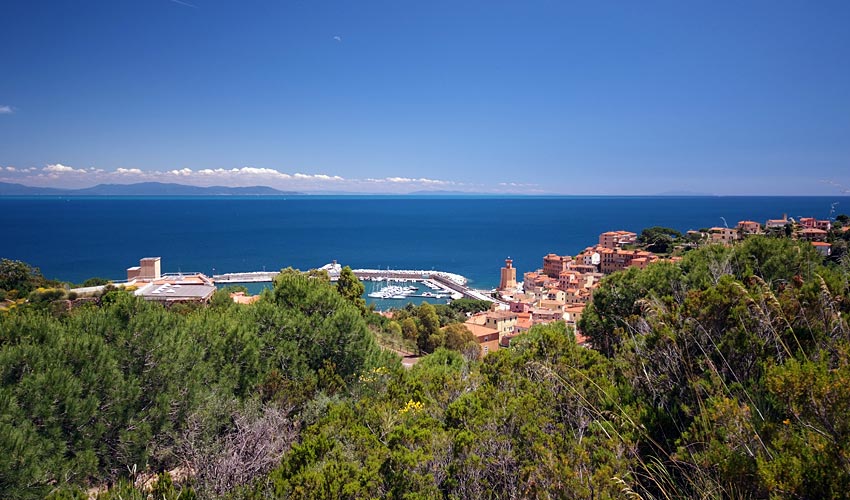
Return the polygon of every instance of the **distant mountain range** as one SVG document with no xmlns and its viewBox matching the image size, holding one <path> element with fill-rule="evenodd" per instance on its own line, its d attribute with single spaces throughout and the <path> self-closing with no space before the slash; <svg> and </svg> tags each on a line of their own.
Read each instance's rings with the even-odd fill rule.
<svg viewBox="0 0 850 500">
<path fill-rule="evenodd" d="M 236 187 L 216 186 L 204 187 L 169 183 L 149 182 L 129 184 L 100 184 L 89 188 L 73 189 L 66 189 L 35 187 L 27 186 L 20 184 L 0 182 L 0 196 L 266 196 L 301 195 L 305 193 L 289 191 L 282 191 L 266 186 Z"/>
</svg>

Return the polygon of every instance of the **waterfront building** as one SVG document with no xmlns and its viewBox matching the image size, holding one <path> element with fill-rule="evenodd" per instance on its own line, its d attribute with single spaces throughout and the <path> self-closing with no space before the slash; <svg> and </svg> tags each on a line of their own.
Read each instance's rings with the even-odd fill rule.
<svg viewBox="0 0 850 500">
<path fill-rule="evenodd" d="M 560 274 L 568 269 L 573 261 L 572 256 L 561 256 L 551 253 L 543 257 L 543 267 L 542 269 L 543 273 L 551 278 L 558 279 Z"/>
<path fill-rule="evenodd" d="M 831 230 L 831 222 L 828 220 L 819 220 L 814 218 L 808 217 L 803 217 L 805 218 L 800 218 L 799 223 L 803 228 L 820 229 L 827 231 Z"/>
<path fill-rule="evenodd" d="M 512 290 L 517 287 L 516 276 L 516 270 L 512 264 L 512 260 L 510 257 L 505 260 L 505 267 L 501 267 L 501 272 L 499 290 Z"/>
<path fill-rule="evenodd" d="M 633 265 L 640 267 L 645 267 L 649 264 L 658 260 L 658 256 L 648 251 L 636 250 L 627 250 L 602 248 L 600 252 L 601 260 L 600 265 L 600 269 L 603 274 L 608 274 L 625 269 Z"/>
<path fill-rule="evenodd" d="M 146 300 L 164 303 L 166 304 L 192 302 L 208 302 L 216 290 L 213 280 L 201 273 L 163 275 L 161 271 L 161 257 L 148 257 L 140 259 L 140 265 L 127 268 L 127 285 L 136 287 L 134 294 Z"/>
<path fill-rule="evenodd" d="M 135 291 L 135 295 L 149 301 L 161 302 L 167 304 L 193 302 L 208 302 L 216 290 L 212 280 L 203 274 L 199 274 L 168 276 L 153 280 L 143 285 Z"/>
<path fill-rule="evenodd" d="M 140 259 L 140 265 L 128 268 L 127 269 L 127 281 L 140 280 L 148 280 L 159 279 L 161 276 L 161 257 L 147 257 Z"/>
<path fill-rule="evenodd" d="M 761 234 L 761 226 L 758 222 L 746 220 L 738 221 L 737 229 L 744 235 Z"/>
<path fill-rule="evenodd" d="M 768 219 L 765 224 L 765 229 L 771 229 L 784 228 L 789 222 L 787 215 L 783 215 L 783 219 Z"/>
<path fill-rule="evenodd" d="M 599 246 L 610 249 L 614 249 L 622 247 L 624 245 L 636 243 L 637 239 L 636 233 L 622 230 L 610 231 L 600 234 L 599 239 Z"/>
<path fill-rule="evenodd" d="M 718 243 L 729 244 L 739 239 L 740 235 L 736 228 L 720 227 L 713 227 L 709 229 L 709 237 L 713 243 Z"/>
</svg>

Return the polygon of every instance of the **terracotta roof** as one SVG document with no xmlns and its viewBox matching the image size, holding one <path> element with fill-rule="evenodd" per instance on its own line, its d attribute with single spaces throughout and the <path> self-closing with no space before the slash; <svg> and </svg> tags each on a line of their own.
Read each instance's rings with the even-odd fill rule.
<svg viewBox="0 0 850 500">
<path fill-rule="evenodd" d="M 477 338 L 485 337 L 490 335 L 494 335 L 498 336 L 499 332 L 498 330 L 473 323 L 468 322 L 464 324 L 471 333 Z"/>
<path fill-rule="evenodd" d="M 494 311 L 486 313 L 488 318 L 499 319 L 517 319 L 517 313 L 509 311 Z"/>
</svg>

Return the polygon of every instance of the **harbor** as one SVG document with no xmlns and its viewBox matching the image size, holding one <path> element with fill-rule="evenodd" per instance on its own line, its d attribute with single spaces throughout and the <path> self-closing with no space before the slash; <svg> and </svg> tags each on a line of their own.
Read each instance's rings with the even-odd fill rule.
<svg viewBox="0 0 850 500">
<path fill-rule="evenodd" d="M 420 302 L 424 300 L 438 303 L 465 298 L 480 300 L 497 301 L 486 292 L 472 289 L 467 286 L 467 280 L 464 276 L 443 271 L 427 270 L 353 269 L 353 273 L 366 287 L 366 298 L 380 306 L 388 305 L 388 301 L 402 302 L 398 306 L 408 302 Z M 254 284 L 271 283 L 279 272 L 257 271 L 249 272 L 214 274 L 212 279 L 217 285 L 240 284 Z M 337 280 L 342 267 L 334 261 L 320 268 L 328 273 L 332 282 Z"/>
</svg>

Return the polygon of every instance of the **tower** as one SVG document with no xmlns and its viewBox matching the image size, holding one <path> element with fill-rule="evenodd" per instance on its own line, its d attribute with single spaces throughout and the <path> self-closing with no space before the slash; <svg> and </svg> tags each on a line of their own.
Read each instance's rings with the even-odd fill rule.
<svg viewBox="0 0 850 500">
<path fill-rule="evenodd" d="M 505 261 L 505 267 L 501 267 L 501 275 L 499 289 L 502 290 L 514 289 L 517 285 L 516 278 L 516 270 L 512 264 L 512 260 L 509 256 Z"/>
</svg>

